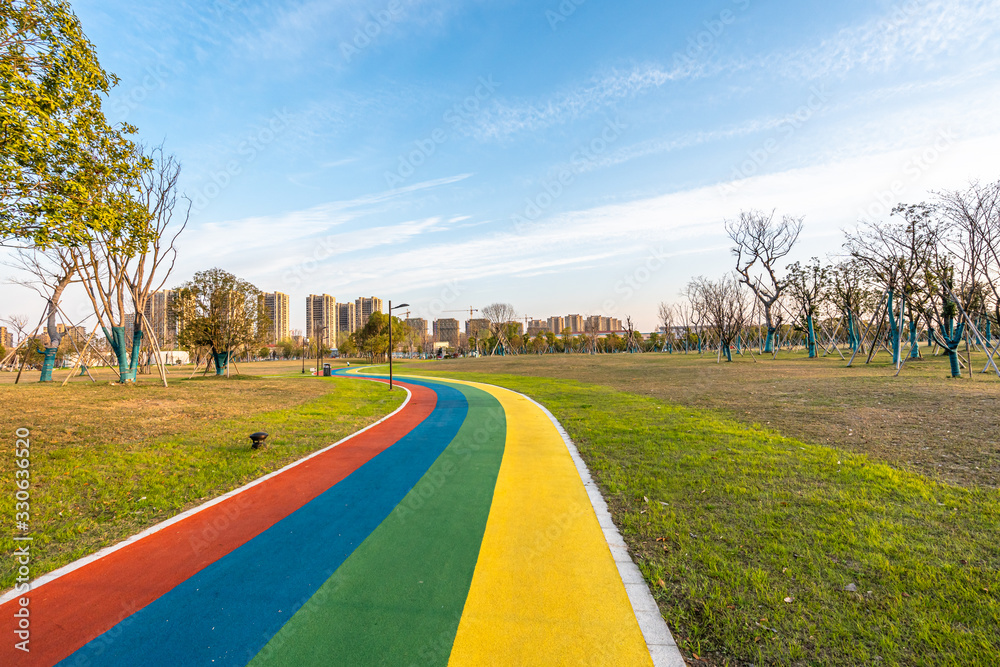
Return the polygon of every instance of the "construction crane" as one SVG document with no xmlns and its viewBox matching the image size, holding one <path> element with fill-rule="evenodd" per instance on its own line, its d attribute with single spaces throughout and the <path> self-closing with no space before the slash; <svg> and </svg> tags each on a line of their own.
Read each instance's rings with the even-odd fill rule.
<svg viewBox="0 0 1000 667">
<path fill-rule="evenodd" d="M 471 307 L 468 310 L 470 319 L 473 319 L 473 315 L 475 312 L 479 312 L 479 309 L 475 309 Z M 452 310 L 440 311 L 443 313 L 456 313 L 461 312 L 463 313 L 467 311 L 463 309 L 464 310 Z"/>
</svg>

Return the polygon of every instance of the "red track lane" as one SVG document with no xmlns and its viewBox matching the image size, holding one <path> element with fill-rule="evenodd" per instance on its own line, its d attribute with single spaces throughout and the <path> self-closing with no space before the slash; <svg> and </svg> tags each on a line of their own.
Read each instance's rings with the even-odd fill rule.
<svg viewBox="0 0 1000 667">
<path fill-rule="evenodd" d="M 16 635 L 8 631 L 0 643 L 0 665 L 53 665 L 220 558 L 255 537 L 342 480 L 407 434 L 431 414 L 437 403 L 437 394 L 429 388 L 406 384 L 412 394 L 409 404 L 397 415 L 346 442 L 287 471 L 57 579 L 30 592 L 30 654 L 14 648 Z M 17 597 L 0 606 L 3 627 L 17 626 L 13 614 L 19 608 Z"/>
</svg>

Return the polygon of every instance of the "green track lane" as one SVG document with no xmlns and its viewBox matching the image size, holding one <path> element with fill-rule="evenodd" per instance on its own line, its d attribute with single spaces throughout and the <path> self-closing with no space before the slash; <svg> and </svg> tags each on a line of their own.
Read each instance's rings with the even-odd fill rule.
<svg viewBox="0 0 1000 667">
<path fill-rule="evenodd" d="M 358 548 L 249 664 L 255 667 L 278 665 L 446 665 L 472 580 L 503 455 L 506 432 L 505 414 L 498 401 L 483 390 L 452 384 L 466 396 L 470 407 L 467 419 L 450 445 L 395 510 Z"/>
</svg>

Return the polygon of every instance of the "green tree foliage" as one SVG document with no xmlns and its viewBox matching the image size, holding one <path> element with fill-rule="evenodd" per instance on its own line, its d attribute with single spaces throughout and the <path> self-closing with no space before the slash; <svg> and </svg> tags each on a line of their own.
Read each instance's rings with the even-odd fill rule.
<svg viewBox="0 0 1000 667">
<path fill-rule="evenodd" d="M 225 374 L 230 358 L 236 353 L 256 348 L 264 342 L 268 320 L 259 291 L 255 286 L 223 270 L 217 268 L 196 273 L 193 279 L 178 288 L 178 297 L 172 306 L 177 317 L 180 329 L 179 343 L 187 349 L 210 348 L 215 363 L 217 375 Z"/>
<path fill-rule="evenodd" d="M 370 317 L 364 327 L 352 335 L 353 342 L 356 348 L 356 353 L 365 358 L 371 363 L 388 359 L 389 347 L 389 327 L 390 316 L 376 311 Z M 392 324 L 393 347 L 404 345 L 408 327 L 402 320 L 394 316 L 391 318 Z M 342 348 L 342 354 L 351 354 Z"/>
<path fill-rule="evenodd" d="M 3 102 L 0 106 L 0 240 L 19 239 L 43 248 L 58 244 L 71 245 L 88 237 L 88 232 L 111 227 L 136 206 L 129 194 L 148 165 L 128 136 L 136 129 L 124 124 L 116 128 L 109 126 L 101 107 L 102 98 L 117 82 L 117 78 L 103 70 L 73 11 L 65 0 L 0 0 L 0 86 Z"/>
</svg>

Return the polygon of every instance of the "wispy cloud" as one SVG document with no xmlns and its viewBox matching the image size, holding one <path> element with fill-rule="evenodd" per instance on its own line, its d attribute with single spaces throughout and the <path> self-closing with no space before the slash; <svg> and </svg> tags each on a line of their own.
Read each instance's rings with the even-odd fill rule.
<svg viewBox="0 0 1000 667">
<path fill-rule="evenodd" d="M 534 101 L 510 101 L 498 100 L 489 108 L 482 111 L 474 124 L 469 127 L 468 132 L 481 141 L 502 140 L 524 132 L 533 132 L 589 116 L 599 110 L 637 96 L 670 82 L 688 78 L 695 74 L 696 66 L 680 65 L 673 68 L 664 68 L 657 65 L 643 65 L 627 70 L 615 70 L 595 78 L 576 88 L 547 99 Z"/>
</svg>

